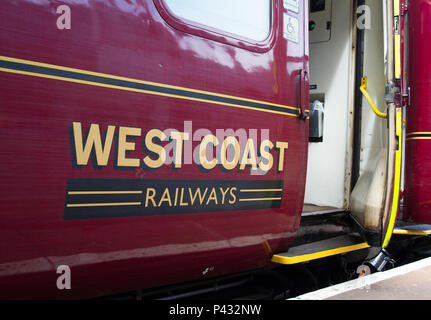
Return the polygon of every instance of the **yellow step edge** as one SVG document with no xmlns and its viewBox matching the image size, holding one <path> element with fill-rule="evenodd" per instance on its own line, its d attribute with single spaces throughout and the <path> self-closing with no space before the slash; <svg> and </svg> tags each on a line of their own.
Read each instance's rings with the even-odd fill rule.
<svg viewBox="0 0 431 320">
<path fill-rule="evenodd" d="M 404 235 L 413 235 L 422 236 L 431 235 L 431 230 L 424 231 L 416 230 L 397 229 L 396 229 L 394 229 L 393 232 L 393 234 Z"/>
<path fill-rule="evenodd" d="M 335 255 L 349 252 L 363 249 L 371 247 L 365 242 L 358 244 L 331 249 L 309 254 L 302 255 L 291 257 L 287 257 L 279 255 L 273 255 L 271 261 L 275 263 L 283 264 L 288 265 L 300 263 L 304 262 L 323 258 Z"/>
</svg>

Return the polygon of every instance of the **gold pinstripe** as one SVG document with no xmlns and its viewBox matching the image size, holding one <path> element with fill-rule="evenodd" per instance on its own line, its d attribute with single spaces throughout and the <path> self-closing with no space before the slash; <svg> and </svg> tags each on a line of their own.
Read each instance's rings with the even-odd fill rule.
<svg viewBox="0 0 431 320">
<path fill-rule="evenodd" d="M 261 103 L 271 106 L 297 111 L 301 111 L 299 108 L 261 101 L 205 91 L 159 83 L 112 75 L 85 70 L 43 63 L 23 59 L 11 58 L 13 57 L 0 56 L 1 60 L 32 65 L 37 66 L 84 74 L 118 80 L 128 81 L 137 83 L 150 85 L 181 90 L 198 93 L 239 100 L 248 102 Z M 223 102 L 196 98 L 179 95 L 164 93 L 153 91 L 125 87 L 77 79 L 68 78 L 59 76 L 49 75 L 5 68 L 0 68 L 0 71 L 11 73 L 33 76 L 58 80 L 96 86 L 128 91 L 137 92 L 155 95 L 164 96 L 202 102 L 234 107 L 271 113 L 298 117 L 298 115 L 291 114 L 279 111 L 269 110 L 249 106 L 245 106 Z"/>
<path fill-rule="evenodd" d="M 122 203 L 94 203 L 76 204 L 68 204 L 65 206 L 70 207 L 95 207 L 114 206 L 139 206 L 143 204 L 140 202 L 124 202 Z"/>
<path fill-rule="evenodd" d="M 407 133 L 406 138 L 407 141 L 412 140 L 431 140 L 431 133 L 431 132 L 410 132 L 412 133 Z M 418 134 L 426 134 L 430 135 L 429 137 L 415 137 L 413 136 Z"/>
</svg>

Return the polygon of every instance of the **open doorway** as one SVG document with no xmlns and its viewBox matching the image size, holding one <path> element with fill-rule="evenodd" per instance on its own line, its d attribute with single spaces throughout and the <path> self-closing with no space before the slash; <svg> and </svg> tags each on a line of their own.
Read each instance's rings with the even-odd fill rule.
<svg viewBox="0 0 431 320">
<path fill-rule="evenodd" d="M 384 23 L 385 19 L 385 1 L 329 0 L 310 0 L 309 30 L 310 84 L 310 134 L 305 202 L 303 215 L 307 215 L 351 210 L 353 205 L 357 211 L 364 210 L 368 190 L 374 178 L 377 165 L 386 165 L 387 147 L 387 122 L 383 119 L 376 117 L 362 96 L 357 99 L 361 76 L 368 76 L 368 92 L 371 97 L 382 110 L 386 109 L 385 94 L 386 74 L 386 52 Z M 362 5 L 367 19 L 358 42 L 358 31 L 357 27 L 358 5 Z M 386 179 L 382 176 L 380 188 L 385 188 Z M 353 167 L 356 160 L 356 175 Z M 381 195 L 386 193 L 381 189 Z"/>
</svg>

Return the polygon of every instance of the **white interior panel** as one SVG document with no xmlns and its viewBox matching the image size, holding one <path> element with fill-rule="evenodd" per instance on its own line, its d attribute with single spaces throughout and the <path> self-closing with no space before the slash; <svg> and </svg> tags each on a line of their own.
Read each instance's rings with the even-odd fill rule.
<svg viewBox="0 0 431 320">
<path fill-rule="evenodd" d="M 386 108 L 385 95 L 385 85 L 386 81 L 385 76 L 384 46 L 383 17 L 382 1 L 368 0 L 366 2 L 370 9 L 371 19 L 371 29 L 365 30 L 364 49 L 364 67 L 363 72 L 368 80 L 367 92 L 381 112 L 385 112 Z M 366 170 L 374 170 L 370 166 L 374 161 L 374 159 L 387 144 L 387 131 L 386 126 L 387 120 L 377 117 L 373 111 L 365 97 L 363 97 L 362 106 L 361 150 L 360 176 Z"/>
<path fill-rule="evenodd" d="M 349 92 L 351 49 L 351 30 L 352 6 L 351 1 L 341 0 L 332 0 L 332 26 L 330 41 L 310 44 L 310 85 L 317 85 L 317 89 L 310 90 L 311 97 L 318 95 L 324 98 L 324 120 L 323 143 L 309 143 L 309 152 L 305 202 L 316 205 L 341 208 L 345 206 L 346 192 L 350 192 L 345 188 L 346 152 L 348 145 Z"/>
<path fill-rule="evenodd" d="M 310 31 L 309 35 L 310 43 L 329 41 L 331 37 L 331 28 L 328 28 L 332 23 L 332 0 L 325 0 L 325 8 L 321 11 L 311 12 L 309 20 L 314 23 L 316 29 Z M 328 25 L 329 22 L 329 26 Z"/>
</svg>

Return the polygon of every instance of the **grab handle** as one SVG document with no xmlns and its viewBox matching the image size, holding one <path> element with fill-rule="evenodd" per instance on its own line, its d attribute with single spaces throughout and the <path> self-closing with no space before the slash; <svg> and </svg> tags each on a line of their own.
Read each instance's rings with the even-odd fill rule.
<svg viewBox="0 0 431 320">
<path fill-rule="evenodd" d="M 372 109 L 377 116 L 381 118 L 388 118 L 387 113 L 383 113 L 377 108 L 368 94 L 366 90 L 367 90 L 367 79 L 368 78 L 364 77 L 361 79 L 361 83 L 360 90 L 365 97 L 368 101 Z"/>
<path fill-rule="evenodd" d="M 301 69 L 300 74 L 300 111 L 299 118 L 304 120 L 307 119 L 306 106 L 306 95 L 308 94 L 307 87 L 307 81 L 308 71 L 305 69 Z"/>
</svg>

